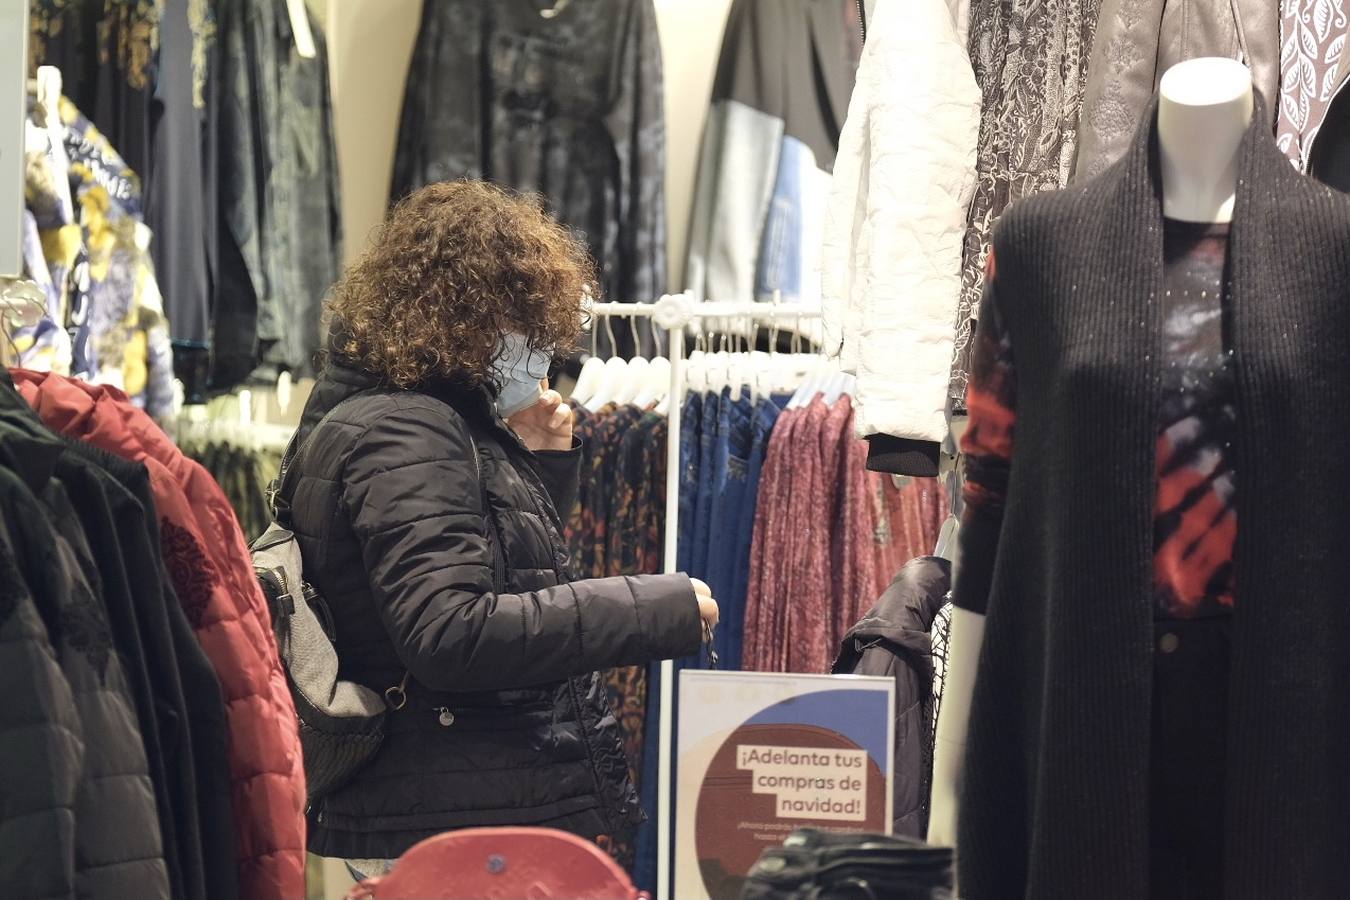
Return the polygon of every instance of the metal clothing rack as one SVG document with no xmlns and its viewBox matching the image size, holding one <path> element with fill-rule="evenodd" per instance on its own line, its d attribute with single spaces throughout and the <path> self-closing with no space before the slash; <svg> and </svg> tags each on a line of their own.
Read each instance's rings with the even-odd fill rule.
<svg viewBox="0 0 1350 900">
<path fill-rule="evenodd" d="M 796 322 L 822 318 L 821 310 L 773 303 L 739 303 L 697 302 L 689 294 L 665 295 L 653 303 L 599 303 L 590 305 L 587 310 L 596 317 L 650 318 L 654 327 L 665 330 L 668 334 L 667 355 L 671 365 L 666 477 L 666 508 L 664 520 L 664 572 L 673 574 L 676 569 L 679 514 L 681 412 L 686 380 L 683 336 L 685 328 L 692 322 L 710 319 L 747 320 L 755 323 Z M 674 678 L 673 661 L 663 660 L 661 666 L 657 823 L 657 900 L 670 900 L 672 839 L 671 796 Z"/>
</svg>

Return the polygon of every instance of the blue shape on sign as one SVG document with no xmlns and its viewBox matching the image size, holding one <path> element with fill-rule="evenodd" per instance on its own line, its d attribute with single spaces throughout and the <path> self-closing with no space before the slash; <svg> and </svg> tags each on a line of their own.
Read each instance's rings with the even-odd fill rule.
<svg viewBox="0 0 1350 900">
<path fill-rule="evenodd" d="M 849 739 L 865 750 L 882 771 L 886 773 L 888 756 L 889 698 L 885 691 L 848 689 L 815 692 L 788 699 L 769 707 L 747 720 L 746 725 L 807 724 L 830 729 Z"/>
</svg>

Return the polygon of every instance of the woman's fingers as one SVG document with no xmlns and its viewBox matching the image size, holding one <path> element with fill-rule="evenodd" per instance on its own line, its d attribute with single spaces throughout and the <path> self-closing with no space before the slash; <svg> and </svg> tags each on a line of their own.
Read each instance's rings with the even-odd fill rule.
<svg viewBox="0 0 1350 900">
<path fill-rule="evenodd" d="M 569 423 L 572 415 L 570 407 L 566 404 L 559 403 L 555 408 L 549 420 L 549 428 L 554 431 L 559 430 Z"/>
</svg>

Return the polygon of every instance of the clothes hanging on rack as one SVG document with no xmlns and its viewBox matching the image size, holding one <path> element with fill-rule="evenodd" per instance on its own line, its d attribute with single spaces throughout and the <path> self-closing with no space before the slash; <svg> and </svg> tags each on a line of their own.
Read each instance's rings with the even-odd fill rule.
<svg viewBox="0 0 1350 900">
<path fill-rule="evenodd" d="M 678 569 L 707 582 L 719 602 L 721 617 L 712 645 L 724 669 L 827 673 L 844 633 L 907 560 L 933 546 L 946 504 L 937 485 L 920 479 L 900 490 L 891 479 L 865 470 L 866 445 L 854 438 L 851 398 L 841 397 L 831 407 L 819 396 L 807 407 L 785 409 L 792 395 L 757 396 L 740 385 L 712 391 L 689 391 L 681 406 Z M 643 808 L 656 814 L 662 672 L 659 664 L 649 668 L 641 791 Z M 650 891 L 656 883 L 657 829 L 654 819 L 639 828 L 635 883 Z M 672 673 L 708 664 L 700 654 L 672 661 Z M 795 623 L 798 644 L 792 652 L 779 653 L 791 640 L 787 622 Z"/>
<path fill-rule="evenodd" d="M 0 823 L 7 840 L 0 862 L 7 883 L 22 896 L 226 898 L 239 897 L 221 686 L 167 577 L 146 467 L 49 431 L 4 373 L 0 391 L 0 489 L 4 489 L 2 570 L 8 598 L 3 625 L 29 652 L 15 657 L 15 642 L 5 641 L 10 697 L 0 726 L 10 730 L 3 770 L 24 780 L 5 787 L 6 817 L 23 815 L 22 830 Z M 43 695 L 67 698 L 61 706 L 31 707 L 22 698 Z M 57 377 L 17 370 L 21 384 Z M 136 412 L 122 394 L 113 401 L 125 412 Z M 18 845 L 25 837 L 34 843 L 31 855 Z M 10 723 L 26 720 L 25 731 L 13 731 Z M 47 734 L 39 747 L 31 738 Z"/>
<path fill-rule="evenodd" d="M 664 535 L 666 436 L 666 418 L 635 406 L 610 403 L 593 412 L 577 407 L 573 432 L 582 445 L 581 476 L 577 503 L 571 511 L 559 510 L 564 517 L 574 576 L 584 578 L 661 572 Z M 655 770 L 644 768 L 644 747 L 649 738 L 654 746 L 656 734 L 647 735 L 649 690 L 646 665 L 614 669 L 604 675 L 609 700 L 618 721 L 633 783 L 641 792 L 644 782 L 655 779 Z M 612 836 L 605 848 L 630 872 L 636 864 L 637 849 L 633 834 Z"/>
<path fill-rule="evenodd" d="M 199 465 L 185 458 L 157 426 L 116 388 L 88 384 L 47 373 L 15 370 L 12 378 L 45 426 L 68 438 L 79 439 L 145 473 L 138 499 L 147 515 L 147 537 L 157 521 L 157 541 L 150 546 L 162 556 L 163 564 L 127 571 L 138 589 L 153 590 L 156 582 L 166 600 L 174 595 L 185 622 L 169 639 L 181 648 L 183 636 L 194 634 L 219 681 L 213 686 L 200 667 L 179 667 L 187 710 L 182 720 L 187 734 L 203 734 L 203 741 L 191 740 L 204 872 L 204 896 L 284 900 L 303 895 L 304 779 L 294 710 L 271 631 L 269 615 L 237 523 L 218 486 Z M 82 646 L 106 654 L 110 639 L 84 629 Z M 149 833 L 120 824 L 99 826 L 94 833 L 110 836 Z M 178 752 L 166 765 L 184 764 L 187 756 Z M 143 896 L 136 890 L 124 890 L 111 896 Z M 169 584 L 158 581 L 167 569 Z M 118 534 L 127 526 L 118 519 Z"/>
<path fill-rule="evenodd" d="M 749 549 L 749 580 L 744 609 L 745 640 L 740 667 L 751 671 L 828 672 L 841 638 L 905 562 L 933 547 L 946 512 L 944 492 L 930 479 L 915 479 L 901 490 L 890 477 L 866 472 L 866 445 L 854 438 L 852 399 L 845 395 L 829 405 L 818 395 L 804 406 L 786 409 L 777 419 L 769 441 L 755 507 L 753 536 Z"/>
<path fill-rule="evenodd" d="M 1281 36 L 1281 9 L 1300 6 L 1298 0 L 1271 3 L 1264 0 L 1196 0 L 1182 5 L 1161 0 L 1100 0 L 1100 19 L 1091 48 L 1089 74 L 1083 98 L 1079 149 L 1073 172 L 1074 180 L 1087 179 L 1104 171 L 1126 153 L 1164 72 L 1179 62 L 1200 57 L 1222 57 L 1241 60 L 1252 69 L 1254 86 L 1268 102 L 1269 125 L 1275 121 L 1282 66 L 1294 66 L 1294 82 L 1318 95 L 1326 86 L 1317 71 L 1331 46 L 1330 36 L 1307 43 L 1316 33 L 1310 13 L 1306 32 Z M 1333 3 L 1327 2 L 1317 17 L 1325 35 L 1334 19 L 1339 18 L 1341 36 L 1345 34 L 1345 13 L 1335 16 Z M 1298 128 L 1304 125 L 1310 108 L 1296 93 L 1291 98 Z M 1314 60 L 1304 57 L 1309 49 L 1318 57 Z M 1313 4 L 1301 4 L 1311 12 Z"/>
<path fill-rule="evenodd" d="M 160 23 L 160 3 L 155 0 L 117 0 L 107 3 L 71 2 L 64 0 L 34 0 L 30 10 L 29 67 L 31 76 L 41 64 L 60 68 L 68 95 L 120 149 L 131 170 L 143 175 L 150 171 L 151 141 L 151 109 L 157 82 L 155 65 Z"/>
<path fill-rule="evenodd" d="M 443 0 L 425 5 L 407 83 L 391 190 L 392 202 L 429 183 L 460 178 L 480 178 L 523 191 L 537 192 L 560 221 L 582 233 L 600 267 L 602 295 L 619 301 L 660 296 L 666 290 L 665 233 L 665 136 L 661 54 L 652 0 L 595 0 L 570 3 L 548 16 L 534 0 Z"/>
<path fill-rule="evenodd" d="M 1343 58 L 1350 20 L 1343 0 L 1319 3 L 1315 0 L 1281 0 L 1278 34 L 1279 98 L 1266 94 L 1269 104 L 1275 108 L 1277 144 L 1297 168 L 1343 191 L 1350 191 L 1350 118 L 1343 95 L 1346 83 L 1350 81 L 1350 67 Z"/>
<path fill-rule="evenodd" d="M 827 193 L 861 50 L 861 22 L 855 0 L 735 0 L 728 17 L 700 157 L 684 285 L 700 300 L 716 297 L 774 299 L 817 305 L 820 297 L 820 255 Z"/>
<path fill-rule="evenodd" d="M 869 438 L 870 462 L 875 470 L 929 477 L 936 475 L 939 446 L 947 432 L 946 408 L 955 330 L 954 312 L 960 295 L 961 248 L 974 187 L 980 96 L 953 10 L 942 0 L 880 2 L 871 21 L 834 172 L 824 230 L 822 299 L 825 351 L 840 356 L 842 367 L 857 374 L 857 427 L 860 436 Z"/>
<path fill-rule="evenodd" d="M 1072 170 L 1079 139 L 1079 118 L 1101 0 L 1064 0 L 1055 4 L 1029 0 L 970 0 L 968 49 L 982 97 L 977 153 L 975 194 L 970 208 L 963 252 L 962 291 L 957 304 L 955 350 L 948 395 L 955 409 L 963 412 L 970 361 L 974 317 L 978 312 L 986 251 L 996 222 L 1011 203 L 1025 196 L 1066 186 Z M 1144 6 L 1144 0 L 1123 0 L 1122 6 L 1134 9 Z"/>
<path fill-rule="evenodd" d="M 930 555 L 913 559 L 900 570 L 871 609 L 845 634 L 832 673 L 892 677 L 896 683 L 893 779 L 893 825 L 895 833 L 921 839 L 926 835 L 935 738 L 934 695 L 934 642 L 932 631 L 936 617 L 951 588 L 951 562 Z"/>
<path fill-rule="evenodd" d="M 208 338 L 208 234 L 205 195 L 208 147 L 203 140 L 205 67 L 214 29 L 212 0 L 120 0 L 108 3 L 68 2 L 64 0 L 34 0 L 30 15 L 30 72 L 45 64 L 61 70 L 67 95 L 95 124 L 144 182 L 145 221 L 157 238 L 151 248 L 178 350 L 204 349 Z"/>
<path fill-rule="evenodd" d="M 157 237 L 151 247 L 170 322 L 175 353 L 185 357 L 179 371 L 188 369 L 190 360 L 203 356 L 210 347 L 210 243 L 214 238 L 207 199 L 215 149 L 203 139 L 206 122 L 205 85 L 207 56 L 214 38 L 214 16 L 211 0 L 158 0 L 160 19 L 149 167 L 145 175 L 146 221 Z"/>
<path fill-rule="evenodd" d="M 44 322 L 16 333 L 21 365 L 53 369 L 122 388 L 155 418 L 165 420 L 173 410 L 173 365 L 168 326 L 149 248 L 154 238 L 144 221 L 141 182 L 105 136 L 66 98 L 60 97 L 54 110 L 48 107 L 53 97 L 31 99 L 25 141 L 25 195 L 30 217 L 26 217 L 25 268 L 48 292 L 48 308 Z"/>
<path fill-rule="evenodd" d="M 121 652 L 137 634 L 119 607 L 121 631 L 110 622 L 116 602 L 128 600 L 125 573 L 94 558 L 91 542 L 117 541 L 117 532 L 102 521 L 87 535 L 80 515 L 97 516 L 97 498 L 79 489 L 82 463 L 65 456 L 60 440 L 41 425 L 20 400 L 6 376 L 0 408 L 0 493 L 6 552 L 12 550 L 19 567 L 9 569 L 10 580 L 37 605 L 49 644 L 34 649 L 55 656 L 76 726 L 50 732 L 55 744 L 50 750 L 20 745 L 5 768 L 27 777 L 30 764 L 42 772 L 46 755 L 57 753 L 56 793 L 42 816 L 56 815 L 55 828 L 43 834 L 55 842 L 28 859 L 17 859 L 8 845 L 3 857 L 20 864 L 10 873 L 20 894 L 36 897 L 16 885 L 35 885 L 51 877 L 59 896 L 170 898 L 181 890 L 181 871 L 174 865 L 173 895 L 162 820 L 156 802 L 157 791 L 167 789 L 159 747 L 142 739 L 142 727 L 154 727 L 153 700 Z M 6 833 L 22 828 L 23 810 L 6 805 Z M 54 711 L 32 710 L 48 728 L 57 728 Z M 21 755 L 37 749 L 37 759 Z M 56 673 L 42 672 L 44 682 Z"/>
<path fill-rule="evenodd" d="M 220 487 L 236 516 L 246 540 L 250 542 L 260 536 L 272 522 L 272 515 L 267 496 L 269 486 L 278 474 L 284 447 L 264 448 L 222 439 L 186 437 L 180 434 L 177 442 L 184 455 L 202 465 Z"/>
<path fill-rule="evenodd" d="M 322 346 L 321 303 L 340 271 L 342 234 L 326 43 L 321 29 L 310 18 L 316 53 L 308 58 L 298 51 L 286 0 L 216 0 L 216 46 L 208 83 L 211 118 L 207 131 L 217 153 L 218 255 L 213 300 L 213 390 L 227 390 L 251 378 L 273 384 L 281 369 L 300 375 L 313 374 L 315 357 Z"/>
</svg>

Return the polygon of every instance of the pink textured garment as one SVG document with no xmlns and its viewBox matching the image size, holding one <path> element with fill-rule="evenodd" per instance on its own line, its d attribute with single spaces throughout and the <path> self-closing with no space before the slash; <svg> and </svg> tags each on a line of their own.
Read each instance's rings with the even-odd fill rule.
<svg viewBox="0 0 1350 900">
<path fill-rule="evenodd" d="M 838 488 L 827 475 L 826 430 L 831 408 L 818 395 L 808 405 L 797 429 L 790 471 L 791 483 L 787 508 L 783 514 L 787 534 L 782 565 L 787 582 L 781 590 L 777 605 L 786 626 L 779 629 L 782 638 L 777 670 L 809 673 L 827 671 L 834 652 L 829 646 L 832 593 L 830 586 L 830 532 L 834 524 L 833 497 Z M 829 441 L 831 452 L 838 443 Z"/>
<path fill-rule="evenodd" d="M 161 525 L 162 554 L 181 605 L 220 681 L 226 703 L 237 858 L 241 896 L 253 900 L 289 900 L 304 897 L 305 782 L 296 715 L 280 661 L 265 600 L 252 571 L 250 557 L 232 508 L 217 484 L 199 464 L 186 458 L 152 420 L 115 388 L 92 385 L 50 374 L 11 370 L 16 386 L 47 426 L 60 433 L 87 441 L 106 451 L 146 465 Z"/>
<path fill-rule="evenodd" d="M 770 437 L 756 505 L 746 612 L 743 669 L 754 671 L 828 672 L 843 635 L 874 603 L 896 572 L 913 557 L 932 553 L 946 510 L 945 495 L 935 479 L 915 479 L 899 489 L 890 476 L 866 470 L 867 445 L 854 436 L 852 399 L 845 397 L 828 406 L 819 396 L 806 406 L 783 411 Z"/>
<path fill-rule="evenodd" d="M 879 483 L 876 475 L 865 470 L 868 451 L 866 442 L 854 439 L 853 420 L 851 415 L 838 439 L 845 448 L 841 455 L 838 480 L 844 487 L 837 532 L 840 563 L 835 573 L 836 615 L 832 630 L 833 648 L 836 652 L 844 633 L 857 622 L 862 611 L 870 608 L 877 596 L 877 538 L 873 513 Z"/>
<path fill-rule="evenodd" d="M 777 664 L 777 656 L 782 641 L 774 626 L 774 613 L 784 602 L 781 577 L 788 565 L 786 553 L 786 521 L 783 514 L 792 480 L 793 438 L 802 410 L 794 409 L 781 413 L 769 438 L 757 499 L 750 557 L 750 572 L 746 606 L 742 668 L 747 671 L 781 671 Z"/>
</svg>

